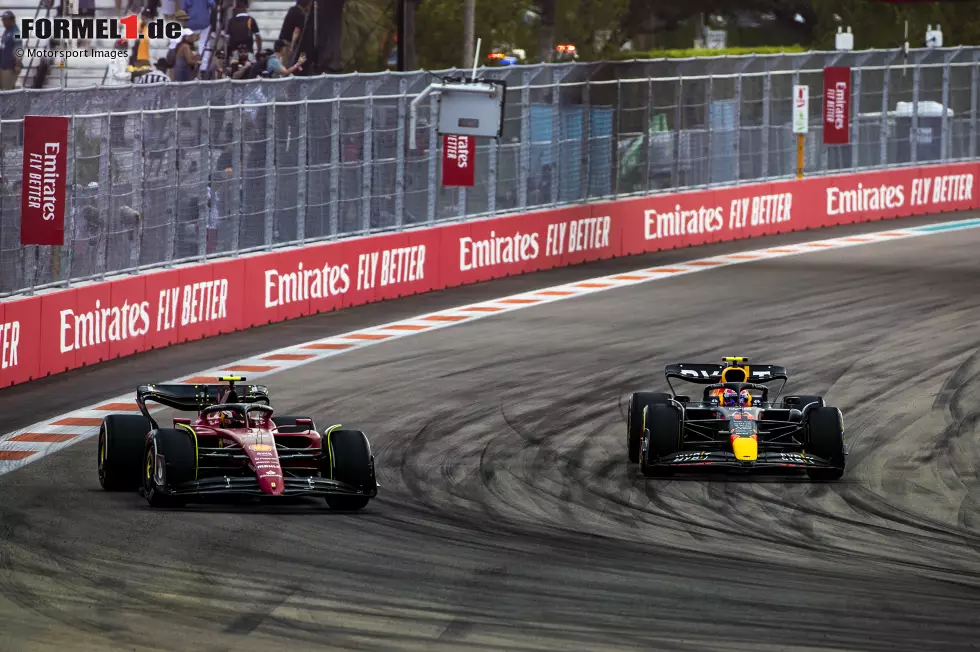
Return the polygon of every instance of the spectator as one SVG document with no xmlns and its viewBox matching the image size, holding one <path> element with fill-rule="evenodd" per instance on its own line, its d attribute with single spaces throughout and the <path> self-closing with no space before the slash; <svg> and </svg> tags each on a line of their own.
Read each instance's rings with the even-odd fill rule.
<svg viewBox="0 0 980 652">
<path fill-rule="evenodd" d="M 186 27 L 183 32 L 181 42 L 177 47 L 175 54 L 175 61 L 172 78 L 176 82 L 193 81 L 197 76 L 198 68 L 201 62 L 201 56 L 194 50 L 194 46 L 198 41 L 200 37 L 197 33 Z"/>
<path fill-rule="evenodd" d="M 206 47 L 211 32 L 212 20 L 212 13 L 216 6 L 214 0 L 182 0 L 182 9 L 187 13 L 188 17 L 185 27 L 198 34 L 202 47 Z"/>
<path fill-rule="evenodd" d="M 134 8 L 138 6 L 138 0 L 126 0 L 125 5 L 125 11 L 123 11 L 123 0 L 115 0 L 116 17 L 121 17 L 130 13 Z"/>
<path fill-rule="evenodd" d="M 275 50 L 273 55 L 269 58 L 266 69 L 270 78 L 286 77 L 295 73 L 301 70 L 306 61 L 306 55 L 301 53 L 295 65 L 286 67 L 285 63 L 289 57 L 289 44 L 280 39 L 275 42 Z"/>
<path fill-rule="evenodd" d="M 226 78 L 227 66 L 225 50 L 218 50 L 215 54 L 216 63 L 214 71 L 215 75 L 214 79 L 219 80 Z"/>
<path fill-rule="evenodd" d="M 13 90 L 21 71 L 22 65 L 21 57 L 17 55 L 17 49 L 21 47 L 21 39 L 14 14 L 9 10 L 2 13 L 2 22 L 4 29 L 0 37 L 0 91 Z"/>
<path fill-rule="evenodd" d="M 247 46 L 248 51 L 257 53 L 261 51 L 262 40 L 259 28 L 255 20 L 248 13 L 249 0 L 236 0 L 235 14 L 228 22 L 226 30 L 227 45 L 226 51 L 229 58 L 243 45 Z"/>
<path fill-rule="evenodd" d="M 285 63 L 292 65 L 301 56 L 305 55 L 305 60 L 312 63 L 308 66 L 304 66 L 299 74 L 306 75 L 313 75 L 315 67 L 312 62 L 316 62 L 314 38 L 314 27 L 310 19 L 311 15 L 312 0 L 297 0 L 296 5 L 290 8 L 284 20 L 279 39 L 289 44 L 289 57 Z"/>
<path fill-rule="evenodd" d="M 170 67 L 166 58 L 159 58 L 156 64 L 157 71 L 149 71 L 135 77 L 133 81 L 136 84 L 146 84 L 165 83 L 171 81 L 170 76 L 166 73 Z"/>
<path fill-rule="evenodd" d="M 256 63 L 252 54 L 246 49 L 247 45 L 243 44 L 237 50 L 236 56 L 229 58 L 228 63 L 227 76 L 237 80 L 244 79 L 250 79 L 257 76 Z"/>
<path fill-rule="evenodd" d="M 130 64 L 137 67 L 146 68 L 150 68 L 150 39 L 148 33 L 148 25 L 153 19 L 152 11 L 148 9 L 144 9 L 140 14 L 139 27 L 139 34 L 130 59 Z"/>
<path fill-rule="evenodd" d="M 78 0 L 78 11 L 77 16 L 85 18 L 94 18 L 96 9 L 95 0 Z"/>
</svg>

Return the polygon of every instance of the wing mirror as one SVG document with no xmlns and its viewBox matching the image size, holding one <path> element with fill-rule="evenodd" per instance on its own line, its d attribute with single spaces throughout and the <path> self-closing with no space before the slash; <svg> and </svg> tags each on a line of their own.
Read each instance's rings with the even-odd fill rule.
<svg viewBox="0 0 980 652">
<path fill-rule="evenodd" d="M 300 418 L 296 420 L 296 426 L 304 427 L 312 429 L 313 425 L 313 420 L 306 418 Z"/>
</svg>

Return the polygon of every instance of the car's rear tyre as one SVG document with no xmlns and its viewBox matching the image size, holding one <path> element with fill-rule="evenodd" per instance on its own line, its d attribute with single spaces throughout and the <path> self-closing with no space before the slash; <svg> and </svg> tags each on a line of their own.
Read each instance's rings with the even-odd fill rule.
<svg viewBox="0 0 980 652">
<path fill-rule="evenodd" d="M 628 455 L 629 461 L 633 463 L 640 461 L 640 454 L 645 426 L 644 427 L 643 407 L 661 404 L 667 404 L 670 399 L 670 395 L 666 393 L 639 392 L 632 395 L 628 405 L 627 423 Z"/>
<path fill-rule="evenodd" d="M 362 431 L 340 429 L 328 433 L 323 444 L 325 451 L 321 465 L 322 475 L 346 484 L 361 491 L 371 493 L 376 489 L 376 482 L 374 460 L 367 437 Z M 361 509 L 369 503 L 371 496 L 328 495 L 324 498 L 329 507 L 336 510 L 353 511 Z"/>
<path fill-rule="evenodd" d="M 679 451 L 681 444 L 681 420 L 677 409 L 669 405 L 653 405 L 647 410 L 646 427 L 648 433 L 645 450 L 641 450 L 640 463 L 641 472 L 648 477 L 664 477 L 673 475 L 673 469 L 669 467 L 658 467 L 652 465 L 662 458 Z"/>
<path fill-rule="evenodd" d="M 135 491 L 141 486 L 141 470 L 140 466 L 147 434 L 151 430 L 150 420 L 140 415 L 110 415 L 105 417 L 99 431 L 97 459 L 99 481 L 105 491 Z"/>
<path fill-rule="evenodd" d="M 144 451 L 142 470 L 144 494 L 149 504 L 154 507 L 180 507 L 186 504 L 187 499 L 175 497 L 166 493 L 167 489 L 195 479 L 197 472 L 197 454 L 193 435 L 185 429 L 160 429 L 151 432 Z M 161 468 L 161 456 L 163 464 Z"/>
<path fill-rule="evenodd" d="M 821 407 L 810 411 L 807 419 L 808 441 L 807 452 L 827 460 L 837 468 L 829 469 L 808 469 L 807 473 L 811 480 L 819 481 L 838 480 L 844 475 L 845 459 L 842 418 L 838 409 L 831 407 Z"/>
<path fill-rule="evenodd" d="M 316 430 L 315 423 L 311 417 L 297 416 L 281 416 L 275 415 L 271 418 L 278 430 L 284 434 L 303 432 L 309 429 Z M 311 427 L 299 426 L 295 423 L 300 419 L 309 419 L 313 424 Z"/>
</svg>

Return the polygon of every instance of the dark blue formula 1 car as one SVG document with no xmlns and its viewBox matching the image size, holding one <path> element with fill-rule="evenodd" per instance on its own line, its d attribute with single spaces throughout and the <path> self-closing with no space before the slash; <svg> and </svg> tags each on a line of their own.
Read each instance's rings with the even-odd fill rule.
<svg viewBox="0 0 980 652">
<path fill-rule="evenodd" d="M 749 365 L 746 357 L 725 357 L 722 364 L 673 364 L 666 367 L 665 376 L 672 393 L 637 392 L 629 400 L 627 441 L 629 462 L 640 464 L 641 473 L 649 477 L 669 476 L 680 470 L 704 470 L 719 467 L 748 472 L 772 472 L 805 471 L 812 481 L 835 480 L 843 476 L 847 451 L 843 438 L 843 418 L 839 409 L 826 406 L 822 397 L 809 395 L 787 396 L 777 403 L 777 399 L 788 378 L 785 367 L 773 365 Z M 671 379 L 702 385 L 702 395 L 696 399 L 676 394 Z M 782 381 L 778 391 L 771 397 L 768 383 Z"/>
</svg>

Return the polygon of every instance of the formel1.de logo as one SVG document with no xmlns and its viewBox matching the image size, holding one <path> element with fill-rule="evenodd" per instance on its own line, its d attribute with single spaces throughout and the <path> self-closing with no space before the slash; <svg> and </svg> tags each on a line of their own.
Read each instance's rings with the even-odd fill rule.
<svg viewBox="0 0 980 652">
<path fill-rule="evenodd" d="M 138 18 L 136 13 L 122 18 L 95 18 L 61 17 L 32 19 L 28 18 L 22 19 L 21 32 L 25 41 L 34 38 L 40 39 L 79 40 L 106 39 L 117 40 L 122 39 L 135 40 L 139 37 Z M 178 39 L 182 31 L 181 23 L 164 21 L 161 17 L 147 23 L 147 36 L 151 39 Z"/>
</svg>

